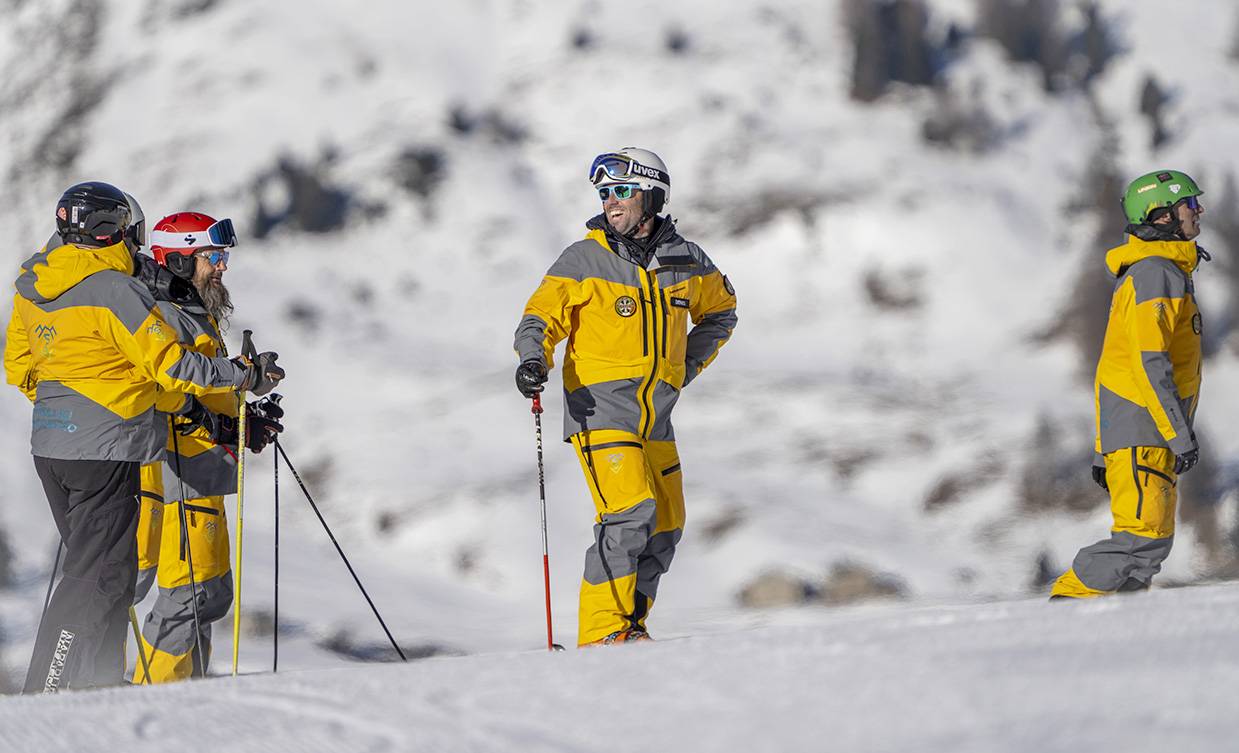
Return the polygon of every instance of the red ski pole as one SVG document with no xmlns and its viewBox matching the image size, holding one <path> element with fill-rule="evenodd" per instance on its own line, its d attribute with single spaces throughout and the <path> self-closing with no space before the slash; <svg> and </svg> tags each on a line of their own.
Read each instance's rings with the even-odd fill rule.
<svg viewBox="0 0 1239 753">
<path fill-rule="evenodd" d="M 549 555 L 547 531 L 546 503 L 541 416 L 543 410 L 540 400 L 540 395 L 535 393 L 532 399 L 531 411 L 535 419 L 537 445 L 538 475 L 540 498 L 541 525 L 543 556 L 544 584 L 548 651 L 564 651 L 564 646 L 554 643 L 553 638 L 550 579 L 549 570 Z"/>
</svg>

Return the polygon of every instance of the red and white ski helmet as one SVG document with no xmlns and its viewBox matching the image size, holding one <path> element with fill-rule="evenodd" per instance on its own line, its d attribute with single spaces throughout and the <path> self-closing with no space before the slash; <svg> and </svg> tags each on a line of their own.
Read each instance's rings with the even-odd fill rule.
<svg viewBox="0 0 1239 753">
<path fill-rule="evenodd" d="M 150 249 L 156 261 L 181 277 L 192 277 L 194 265 L 192 257 L 198 251 L 233 247 L 238 242 L 230 219 L 217 220 L 206 214 L 188 211 L 175 213 L 164 217 L 156 223 L 150 235 Z"/>
</svg>

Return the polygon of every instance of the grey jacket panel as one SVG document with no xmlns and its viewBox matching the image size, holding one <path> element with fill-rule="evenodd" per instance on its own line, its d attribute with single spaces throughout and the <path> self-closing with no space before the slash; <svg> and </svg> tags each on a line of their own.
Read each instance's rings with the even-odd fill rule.
<svg viewBox="0 0 1239 753">
<path fill-rule="evenodd" d="M 685 360 L 686 364 L 685 386 L 700 372 L 701 366 L 729 340 L 738 320 L 735 308 L 726 311 L 707 314 L 692 328 L 688 335 Z"/>
<path fill-rule="evenodd" d="M 543 347 L 548 324 L 542 318 L 535 315 L 526 315 L 521 320 L 517 328 L 514 339 L 514 348 L 517 352 L 521 363 L 528 361 L 536 361 L 545 365 L 545 353 Z"/>
<path fill-rule="evenodd" d="M 576 242 L 566 248 L 547 272 L 548 276 L 569 278 L 579 282 L 592 277 L 623 285 L 636 287 L 640 285 L 638 277 L 639 270 L 630 262 L 609 251 L 593 239 L 586 239 Z"/>
<path fill-rule="evenodd" d="M 1130 447 L 1167 447 L 1177 454 L 1189 451 L 1194 444 L 1182 450 L 1168 444 L 1162 436 L 1147 409 L 1118 395 L 1099 383 L 1098 396 L 1102 454 Z M 1177 401 L 1178 406 L 1177 415 L 1188 416 L 1188 429 L 1178 435 L 1174 444 L 1183 445 L 1179 440 L 1186 439 L 1190 444 L 1192 435 L 1190 426 L 1189 401 Z"/>
<path fill-rule="evenodd" d="M 1162 297 L 1181 298 L 1189 291 L 1189 276 L 1171 260 L 1159 257 L 1148 257 L 1130 266 L 1125 273 L 1116 280 L 1116 289 L 1128 277 L 1132 279 L 1136 304 Z"/>
<path fill-rule="evenodd" d="M 1164 352 L 1145 352 L 1141 354 L 1144 370 L 1162 408 L 1176 435 L 1169 443 L 1170 449 L 1178 455 L 1188 452 L 1197 446 L 1192 430 L 1189 412 L 1190 400 L 1181 399 L 1174 379 L 1173 368 L 1169 355 Z M 1164 440 L 1160 446 L 1167 446 Z"/>
<path fill-rule="evenodd" d="M 651 398 L 654 406 L 655 419 L 650 430 L 649 439 L 655 441 L 673 441 L 675 438 L 671 420 L 672 413 L 681 393 L 669 384 L 661 380 L 657 380 L 654 385 Z"/>
<path fill-rule="evenodd" d="M 49 300 L 37 295 L 22 295 L 44 311 L 53 312 L 79 306 L 109 309 L 117 317 L 130 333 L 134 333 L 155 307 L 155 301 L 145 286 L 133 277 L 114 270 L 102 270 L 87 277 L 55 298 Z"/>
<path fill-rule="evenodd" d="M 154 430 L 153 423 L 155 412 L 151 409 L 130 419 L 125 419 L 96 402 L 60 382 L 45 380 L 38 384 L 33 415 L 31 439 L 32 454 L 39 457 L 69 460 L 108 460 L 147 463 L 162 458 L 164 435 Z"/>
<path fill-rule="evenodd" d="M 639 434 L 640 411 L 637 392 L 643 380 L 638 377 L 583 386 L 572 392 L 565 391 L 564 435 L 565 442 L 573 435 L 586 430 L 613 429 Z"/>
<path fill-rule="evenodd" d="M 178 455 L 170 449 L 164 462 L 164 494 L 167 503 L 188 499 L 235 494 L 237 490 L 236 460 L 222 447 L 218 446 L 194 456 Z M 182 482 L 184 486 L 184 496 L 182 496 Z"/>
</svg>

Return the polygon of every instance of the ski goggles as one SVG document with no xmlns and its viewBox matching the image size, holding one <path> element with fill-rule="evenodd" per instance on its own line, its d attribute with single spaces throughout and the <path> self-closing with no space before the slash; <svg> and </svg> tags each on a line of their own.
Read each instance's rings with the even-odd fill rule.
<svg viewBox="0 0 1239 753">
<path fill-rule="evenodd" d="M 606 201 L 612 194 L 616 199 L 623 200 L 631 198 L 636 191 L 640 190 L 640 186 L 636 184 L 628 183 L 624 184 L 615 184 L 597 188 L 601 200 Z"/>
<path fill-rule="evenodd" d="M 204 259 L 212 266 L 216 266 L 222 262 L 226 265 L 231 254 L 228 250 L 213 248 L 196 251 L 193 255 Z"/>
<path fill-rule="evenodd" d="M 600 155 L 594 159 L 589 172 L 589 178 L 595 185 L 604 180 L 625 181 L 635 178 L 647 178 L 669 184 L 669 176 L 660 170 L 643 165 L 631 158 L 621 154 L 608 153 Z"/>
<path fill-rule="evenodd" d="M 227 218 L 217 221 L 204 230 L 198 231 L 180 232 L 162 231 L 156 230 L 151 232 L 151 245 L 167 248 L 185 248 L 232 247 L 237 245 L 238 240 L 231 220 Z"/>
</svg>

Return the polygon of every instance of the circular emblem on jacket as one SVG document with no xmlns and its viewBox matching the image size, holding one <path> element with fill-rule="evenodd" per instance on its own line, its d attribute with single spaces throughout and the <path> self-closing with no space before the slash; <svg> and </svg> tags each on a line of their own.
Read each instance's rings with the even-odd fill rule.
<svg viewBox="0 0 1239 753">
<path fill-rule="evenodd" d="M 1197 313 L 1193 316 L 1191 321 L 1193 332 L 1198 335 L 1202 333 L 1202 318 L 1200 313 Z"/>
<path fill-rule="evenodd" d="M 625 318 L 633 316 L 637 310 L 637 303 L 631 296 L 622 296 L 615 301 L 615 306 L 616 313 Z"/>
</svg>

